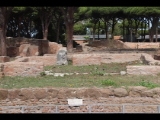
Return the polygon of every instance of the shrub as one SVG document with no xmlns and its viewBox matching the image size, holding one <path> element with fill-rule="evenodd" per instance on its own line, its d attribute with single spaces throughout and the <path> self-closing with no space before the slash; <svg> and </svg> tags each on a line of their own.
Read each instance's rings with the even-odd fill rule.
<svg viewBox="0 0 160 120">
<path fill-rule="evenodd" d="M 102 83 L 102 85 L 111 86 L 113 86 L 117 84 L 113 81 L 109 79 L 105 80 L 103 80 Z"/>
<path fill-rule="evenodd" d="M 157 85 L 151 82 L 142 80 L 143 81 L 139 82 L 139 85 L 150 88 L 154 88 L 158 86 Z"/>
<path fill-rule="evenodd" d="M 104 71 L 95 71 L 91 72 L 91 74 L 96 75 L 102 76 L 106 74 L 105 73 Z"/>
<path fill-rule="evenodd" d="M 45 76 L 46 74 L 44 71 L 40 73 L 40 76 Z"/>
</svg>

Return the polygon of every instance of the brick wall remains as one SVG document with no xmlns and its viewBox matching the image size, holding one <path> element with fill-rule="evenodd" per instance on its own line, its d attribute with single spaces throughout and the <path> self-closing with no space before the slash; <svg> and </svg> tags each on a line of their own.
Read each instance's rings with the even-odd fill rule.
<svg viewBox="0 0 160 120">
<path fill-rule="evenodd" d="M 58 44 L 54 42 L 49 42 L 48 40 L 38 39 L 34 39 L 19 37 L 15 38 L 8 38 L 6 39 L 7 49 L 7 56 L 13 57 L 18 56 L 37 56 L 47 54 L 56 54 L 56 52 L 63 46 L 60 44 Z M 1 50 L 0 53 L 1 55 Z"/>
<path fill-rule="evenodd" d="M 73 54 L 72 57 L 72 64 L 75 65 L 93 65 L 97 64 L 98 65 L 102 63 L 122 63 L 129 62 L 137 60 L 141 60 L 140 59 L 141 54 L 139 53 L 132 53 L 116 54 L 104 53 L 100 54 L 102 53 L 97 54 L 95 53 L 90 53 L 88 54 Z"/>
<path fill-rule="evenodd" d="M 43 62 L 6 62 L 6 63 L 2 65 L 4 65 L 3 69 L 2 73 L 3 72 L 5 76 L 36 76 L 40 74 L 43 70 L 44 65 Z"/>
<path fill-rule="evenodd" d="M 160 112 L 159 110 L 160 106 L 159 107 L 160 97 L 160 88 L 148 89 L 144 87 L 140 86 L 135 86 L 137 87 L 121 88 L 115 88 L 111 87 L 103 88 L 33 88 L 11 89 L 0 89 L 0 113 L 63 113 L 72 112 L 77 113 L 81 112 L 88 113 L 96 113 L 96 112 L 100 113 L 105 112 L 110 113 L 137 113 L 135 112 L 142 113 L 156 113 Z M 69 106 L 67 100 L 68 99 L 73 99 L 75 98 L 82 99 L 84 103 L 80 106 Z"/>
</svg>

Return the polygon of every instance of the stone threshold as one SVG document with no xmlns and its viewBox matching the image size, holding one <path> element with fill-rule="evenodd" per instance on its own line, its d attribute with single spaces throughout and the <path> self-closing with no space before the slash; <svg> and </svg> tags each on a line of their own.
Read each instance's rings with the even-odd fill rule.
<svg viewBox="0 0 160 120">
<path fill-rule="evenodd" d="M 58 76 L 64 77 L 64 75 L 81 75 L 92 74 L 90 73 L 80 73 L 76 72 L 72 73 L 54 73 L 50 71 L 44 71 L 45 75 L 49 75 Z M 102 75 L 125 75 L 126 73 L 124 70 L 122 73 L 122 71 L 119 73 L 105 73 Z M 98 74 L 98 73 L 97 72 L 97 74 Z"/>
</svg>

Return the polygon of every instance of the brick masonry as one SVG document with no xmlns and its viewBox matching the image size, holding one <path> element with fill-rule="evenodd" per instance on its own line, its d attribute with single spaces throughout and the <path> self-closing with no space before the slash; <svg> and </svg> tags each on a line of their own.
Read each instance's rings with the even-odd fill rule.
<svg viewBox="0 0 160 120">
<path fill-rule="evenodd" d="M 6 38 L 7 50 L 7 56 L 11 57 L 20 56 L 37 56 L 47 54 L 56 54 L 56 53 L 62 46 L 62 44 L 59 44 L 55 42 L 51 42 L 47 40 L 39 39 L 34 39 L 19 37 L 15 38 Z M 1 50 L 0 53 L 1 55 Z"/>
<path fill-rule="evenodd" d="M 133 61 L 140 60 L 141 53 L 125 53 L 119 54 L 103 53 L 92 53 L 88 54 L 73 54 L 72 57 L 72 61 L 73 65 L 78 65 L 76 66 L 85 65 L 100 65 L 102 63 L 122 63 L 129 62 Z"/>
<path fill-rule="evenodd" d="M 159 104 L 160 100 L 160 90 L 159 88 L 149 89 L 146 88 L 141 86 L 136 86 L 138 87 L 130 87 L 127 89 L 123 87 L 121 88 L 115 88 L 111 87 L 103 88 L 33 88 L 11 89 L 0 89 L 0 113 L 72 113 L 70 112 L 77 113 L 131 113 L 160 113 L 160 108 Z M 83 104 L 79 106 L 69 106 L 67 100 L 68 99 L 72 99 L 75 98 L 83 99 Z M 151 96 L 147 94 L 150 91 Z M 119 97 L 116 95 L 120 93 Z"/>
</svg>

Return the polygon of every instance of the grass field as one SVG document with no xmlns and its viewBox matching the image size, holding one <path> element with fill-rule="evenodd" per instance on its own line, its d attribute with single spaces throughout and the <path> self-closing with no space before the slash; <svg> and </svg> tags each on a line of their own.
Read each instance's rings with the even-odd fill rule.
<svg viewBox="0 0 160 120">
<path fill-rule="evenodd" d="M 81 74 L 75 75 L 77 74 L 70 75 L 66 75 L 63 77 L 55 77 L 51 75 L 50 76 L 46 75 L 40 75 L 36 77 L 7 77 L 7 76 L 0 79 L 0 88 L 10 89 L 17 88 L 42 87 L 67 87 L 71 88 L 90 87 L 105 87 L 110 86 L 117 87 L 126 86 L 124 87 L 131 86 L 144 86 L 150 88 L 160 87 L 160 74 L 154 76 L 150 75 L 146 76 L 140 75 L 119 75 L 121 74 L 111 75 L 113 74 L 104 75 L 104 73 L 120 73 L 120 71 L 125 71 L 127 65 L 140 65 L 142 64 L 138 61 L 133 61 L 135 62 L 124 63 L 120 63 L 104 64 L 100 65 L 80 66 L 65 65 L 63 66 L 49 66 L 45 67 L 45 70 L 48 70 L 53 72 L 54 73 L 90 73 L 88 74 Z"/>
</svg>

